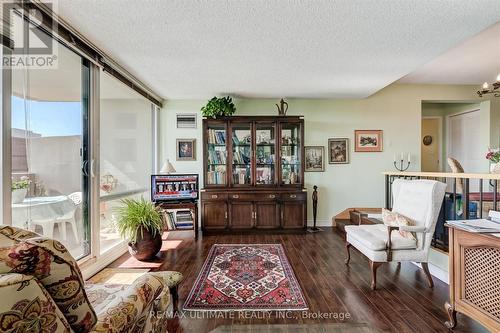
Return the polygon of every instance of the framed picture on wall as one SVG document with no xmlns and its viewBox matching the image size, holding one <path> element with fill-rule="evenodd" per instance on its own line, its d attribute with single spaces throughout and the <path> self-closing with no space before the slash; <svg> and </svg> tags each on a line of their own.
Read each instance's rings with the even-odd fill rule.
<svg viewBox="0 0 500 333">
<path fill-rule="evenodd" d="M 328 140 L 329 162 L 329 164 L 349 164 L 349 138 L 332 138 Z"/>
<path fill-rule="evenodd" d="M 324 172 L 324 146 L 305 146 L 305 172 Z"/>
<path fill-rule="evenodd" d="M 179 161 L 195 161 L 196 159 L 196 139 L 177 139 L 176 142 L 176 160 Z"/>
<path fill-rule="evenodd" d="M 383 152 L 383 130 L 355 130 L 355 152 Z"/>
</svg>

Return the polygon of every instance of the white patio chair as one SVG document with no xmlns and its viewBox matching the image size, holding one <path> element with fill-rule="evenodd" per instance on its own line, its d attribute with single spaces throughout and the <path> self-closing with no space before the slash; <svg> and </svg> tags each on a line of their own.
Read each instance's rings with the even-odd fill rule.
<svg viewBox="0 0 500 333">
<path fill-rule="evenodd" d="M 67 240 L 66 222 L 71 225 L 74 237 L 76 244 L 80 244 L 76 220 L 76 212 L 82 202 L 82 192 L 75 192 L 68 195 L 68 197 L 74 205 L 74 209 L 67 212 L 62 216 L 56 217 L 55 222 L 60 228 L 63 240 Z"/>
</svg>

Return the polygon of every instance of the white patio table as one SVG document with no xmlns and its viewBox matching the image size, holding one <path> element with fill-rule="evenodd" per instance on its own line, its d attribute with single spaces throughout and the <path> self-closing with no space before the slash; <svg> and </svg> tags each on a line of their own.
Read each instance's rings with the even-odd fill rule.
<svg viewBox="0 0 500 333">
<path fill-rule="evenodd" d="M 25 198 L 22 203 L 12 203 L 12 225 L 18 227 L 33 230 L 34 226 L 37 225 L 41 226 L 43 230 L 43 235 L 47 237 L 53 237 L 54 224 L 57 223 L 57 218 L 61 217 L 75 210 L 75 204 L 66 196 L 62 195 L 60 196 L 35 197 Z M 66 239 L 65 230 L 67 228 L 62 228 L 63 239 Z"/>
</svg>

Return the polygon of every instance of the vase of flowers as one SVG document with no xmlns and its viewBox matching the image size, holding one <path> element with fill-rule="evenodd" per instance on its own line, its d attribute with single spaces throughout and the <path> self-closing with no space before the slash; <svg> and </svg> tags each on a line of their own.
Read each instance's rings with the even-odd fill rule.
<svg viewBox="0 0 500 333">
<path fill-rule="evenodd" d="M 494 148 L 489 148 L 487 153 L 486 155 L 486 159 L 490 161 L 490 173 L 500 173 L 500 149 L 498 148 L 492 149 Z"/>
<path fill-rule="evenodd" d="M 28 177 L 24 176 L 17 180 L 12 180 L 12 184 L 11 188 L 12 192 L 12 203 L 19 203 L 23 202 L 27 194 L 28 188 L 30 184 L 30 180 Z"/>
</svg>

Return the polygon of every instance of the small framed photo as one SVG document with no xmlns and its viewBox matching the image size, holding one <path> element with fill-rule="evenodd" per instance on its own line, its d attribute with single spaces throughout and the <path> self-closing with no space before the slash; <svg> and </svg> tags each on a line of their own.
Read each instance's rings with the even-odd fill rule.
<svg viewBox="0 0 500 333">
<path fill-rule="evenodd" d="M 349 164 L 349 138 L 332 138 L 328 140 L 329 160 L 329 164 Z"/>
<path fill-rule="evenodd" d="M 355 130 L 355 152 L 383 152 L 383 130 Z"/>
<path fill-rule="evenodd" d="M 176 142 L 176 160 L 179 161 L 195 161 L 196 159 L 196 139 L 177 139 Z"/>
<path fill-rule="evenodd" d="M 305 172 L 324 172 L 324 146 L 305 146 Z"/>
</svg>

